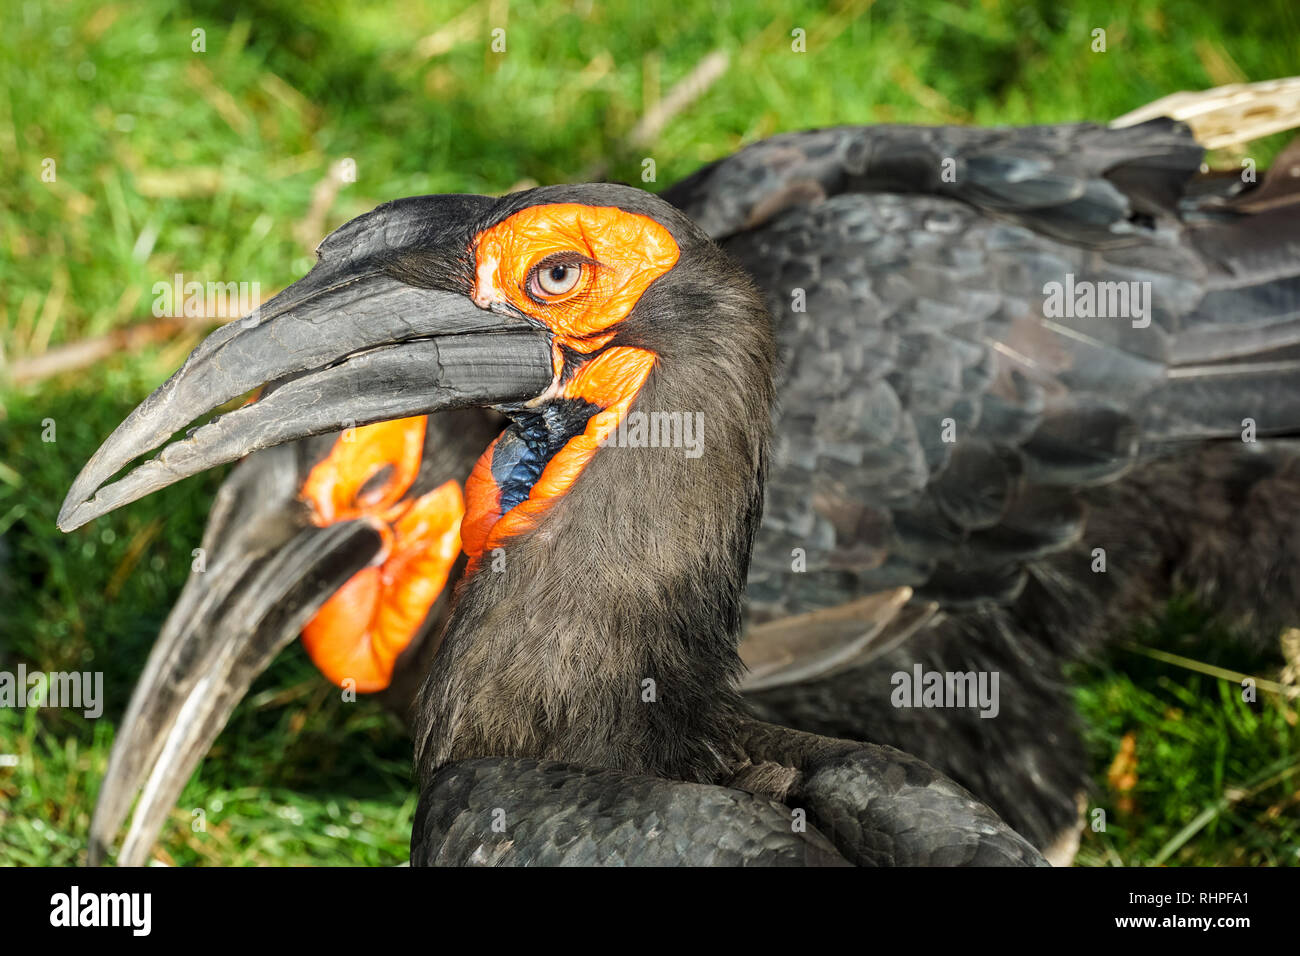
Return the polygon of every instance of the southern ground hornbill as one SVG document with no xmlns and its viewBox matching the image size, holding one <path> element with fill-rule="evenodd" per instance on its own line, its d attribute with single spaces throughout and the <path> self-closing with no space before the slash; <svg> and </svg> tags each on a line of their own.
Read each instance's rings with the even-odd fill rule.
<svg viewBox="0 0 1300 956">
<path fill-rule="evenodd" d="M 1201 154 L 1182 128 L 1159 122 L 1123 132 L 1075 126 L 1018 130 L 847 129 L 777 137 L 703 171 L 667 193 L 743 263 L 768 292 L 783 355 L 773 479 L 749 577 L 751 622 L 843 606 L 855 596 L 910 584 L 919 599 L 901 616 L 895 600 L 878 600 L 857 616 L 876 618 L 875 658 L 834 676 L 795 682 L 750 697 L 763 714 L 806 727 L 903 745 L 965 781 L 1041 844 L 1068 824 L 1082 775 L 1056 661 L 1104 632 L 1110 620 L 1161 594 L 1171 576 L 1231 601 L 1229 611 L 1289 613 L 1294 603 L 1283 528 L 1292 528 L 1290 450 L 1284 442 L 1222 445 L 1178 441 L 1241 435 L 1241 418 L 1255 418 L 1262 433 L 1283 433 L 1295 427 L 1295 371 L 1288 356 L 1297 311 L 1294 218 L 1284 177 L 1249 191 L 1222 181 L 1187 185 Z M 185 735 L 154 733 L 154 752 L 136 752 L 108 837 L 149 769 L 155 797 L 165 778 L 155 763 L 187 759 L 180 785 L 267 654 L 266 631 L 290 637 L 333 590 L 387 546 L 373 516 L 399 497 L 418 503 L 457 468 L 432 475 L 429 460 L 464 461 L 455 439 L 491 426 L 464 413 L 415 468 L 424 483 L 380 475 L 375 487 L 303 495 L 336 541 L 285 569 L 282 544 L 240 548 L 263 557 L 206 580 L 229 582 L 208 611 L 261 606 L 269 627 L 217 627 L 228 647 L 262 633 L 259 662 L 233 694 Z M 930 671 L 1000 671 L 1004 705 L 999 719 L 982 722 L 974 712 L 893 708 L 889 676 L 920 662 Z M 1047 284 L 1071 281 L 1150 281 L 1149 322 L 1044 315 Z M 367 248 L 395 244 L 364 217 L 328 239 L 322 250 L 359 244 L 391 276 L 420 283 L 418 248 L 448 223 L 388 222 L 405 203 L 386 207 L 386 232 L 416 234 L 398 254 Z M 74 523 L 213 461 L 287 434 L 283 421 L 265 415 L 269 438 L 219 426 L 190 461 L 72 518 Z M 230 481 L 269 467 L 296 478 L 278 484 L 288 502 L 329 439 L 312 452 L 277 449 L 249 459 Z M 489 786 L 495 765 L 455 776 L 462 788 Z M 172 681 L 156 651 L 141 689 Z M 526 440 L 574 426 L 561 420 L 520 430 Z M 136 454 L 171 434 L 132 435 Z M 1275 537 L 1240 562 L 1239 548 L 1271 532 Z M 282 585 L 278 592 L 247 586 L 249 573 Z M 1091 570 L 1099 546 L 1113 563 L 1105 575 Z M 358 490 L 371 506 L 364 517 L 347 510 Z M 807 571 L 792 574 L 793 550 L 801 549 Z M 145 826 L 135 844 L 143 854 L 154 832 Z M 794 290 L 804 291 L 806 312 L 791 307 Z M 321 428 L 320 414 L 288 430 Z M 192 692 L 163 706 L 196 706 Z M 219 503 L 208 536 L 222 535 Z M 528 769 L 538 785 L 551 771 Z M 946 421 L 958 441 L 942 441 Z"/>
<path fill-rule="evenodd" d="M 187 470 L 339 425 L 344 414 L 362 421 L 408 415 L 417 390 L 421 412 L 469 404 L 499 408 L 511 422 L 483 455 L 467 482 L 462 540 L 469 560 L 416 710 L 421 807 L 412 841 L 412 862 L 895 863 L 1045 864 L 1041 855 L 986 807 L 925 764 L 892 748 L 825 738 L 760 722 L 747 714 L 736 687 L 742 592 L 762 505 L 770 435 L 775 347 L 771 318 L 750 279 L 685 216 L 655 196 L 622 185 L 546 187 L 502 198 L 435 196 L 388 203 L 330 236 L 312 273 L 267 304 L 255 321 L 219 330 L 111 436 L 76 483 L 62 523 L 75 526 L 88 491 L 182 425 L 255 386 L 272 385 L 269 395 L 204 427 L 100 492 L 118 503 Z M 637 413 L 697 413 L 709 429 L 702 455 L 685 455 L 682 448 L 606 444 Z M 588 825 L 580 836 L 553 808 L 558 793 Z M 509 838 L 497 842 L 491 807 L 507 808 Z M 482 816 L 485 833 L 472 836 L 469 816 Z"/>
</svg>

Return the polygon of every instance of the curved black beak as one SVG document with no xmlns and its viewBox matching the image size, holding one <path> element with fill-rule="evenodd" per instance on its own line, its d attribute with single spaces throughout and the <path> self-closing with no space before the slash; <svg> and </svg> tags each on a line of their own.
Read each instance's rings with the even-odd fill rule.
<svg viewBox="0 0 1300 956">
<path fill-rule="evenodd" d="M 467 242 L 458 239 L 459 252 L 418 244 L 431 230 L 421 217 L 463 209 L 469 197 L 426 197 L 386 205 L 340 228 L 321 245 L 321 259 L 311 272 L 247 317 L 215 331 L 191 353 L 180 370 L 136 408 L 95 453 L 72 485 L 57 520 L 64 532 L 183 478 L 283 442 L 378 421 L 468 406 L 488 406 L 528 400 L 543 392 L 553 379 L 550 333 L 520 315 L 478 308 L 468 296 Z M 117 472 L 215 408 L 267 384 L 273 386 L 260 400 L 206 423 L 113 483 L 106 484 Z M 418 276 L 418 286 L 394 275 Z"/>
</svg>

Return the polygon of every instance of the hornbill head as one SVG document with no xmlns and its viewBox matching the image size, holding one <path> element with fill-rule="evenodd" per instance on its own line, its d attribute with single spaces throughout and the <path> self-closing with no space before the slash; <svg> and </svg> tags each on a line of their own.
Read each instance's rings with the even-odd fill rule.
<svg viewBox="0 0 1300 956">
<path fill-rule="evenodd" d="M 352 604 L 334 593 L 371 588 L 394 549 L 394 531 L 447 543 L 446 522 L 429 527 L 430 515 L 456 509 L 444 485 L 415 486 L 404 464 L 418 442 L 408 417 L 468 406 L 494 407 L 524 426 L 491 443 L 466 486 L 467 510 L 461 534 L 472 567 L 513 537 L 534 530 L 540 515 L 568 493 L 666 354 L 716 350 L 726 312 L 706 308 L 718 294 L 709 268 L 689 269 L 716 260 L 718 251 L 683 215 L 641 190 L 611 185 L 544 187 L 504 197 L 432 196 L 393 201 L 342 226 L 320 244 L 315 268 L 247 318 L 217 330 L 115 430 L 77 477 L 58 519 L 65 532 L 191 474 L 273 446 L 353 427 L 364 441 L 350 449 L 339 443 L 313 465 L 301 492 L 310 519 L 287 529 L 270 519 L 242 532 L 254 539 L 197 590 L 189 611 L 208 625 L 207 647 L 196 647 L 183 621 L 154 651 L 123 725 L 134 747 L 109 769 L 92 847 L 98 855 L 127 812 L 132 793 L 144 786 L 133 830 L 140 832 L 125 862 L 138 862 L 194 766 L 258 671 L 303 627 L 310 654 L 333 681 L 383 685 L 397 653 L 356 655 L 337 637 L 356 630 Z M 392 609 L 407 637 L 446 583 L 448 563 L 410 570 L 405 581 L 419 596 Z M 261 386 L 263 397 L 196 428 L 111 484 L 115 474 L 207 413 Z M 267 481 L 249 473 L 245 494 L 271 494 Z M 770 329 L 760 305 L 763 321 L 757 353 L 771 352 Z"/>
</svg>

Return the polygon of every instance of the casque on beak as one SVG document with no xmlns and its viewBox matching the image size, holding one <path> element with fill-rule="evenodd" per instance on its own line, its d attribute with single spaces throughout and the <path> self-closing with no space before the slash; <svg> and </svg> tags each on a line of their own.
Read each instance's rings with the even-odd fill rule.
<svg viewBox="0 0 1300 956">
<path fill-rule="evenodd" d="M 473 273 L 466 216 L 477 212 L 483 197 L 429 196 L 389 203 L 341 227 L 320 245 L 316 267 L 249 316 L 217 330 L 201 343 L 172 377 L 141 403 L 101 446 L 74 481 L 57 519 L 65 532 L 183 478 L 270 446 L 349 427 L 458 407 L 505 404 L 532 399 L 550 386 L 554 375 L 550 332 L 507 307 L 480 308 L 470 297 Z M 139 456 L 159 446 L 202 415 L 265 384 L 270 386 L 261 399 L 205 424 L 113 483 L 105 483 Z"/>
</svg>

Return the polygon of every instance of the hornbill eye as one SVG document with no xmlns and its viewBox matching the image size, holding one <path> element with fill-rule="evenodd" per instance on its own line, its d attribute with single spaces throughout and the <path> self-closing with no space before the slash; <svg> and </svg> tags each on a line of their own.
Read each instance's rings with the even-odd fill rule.
<svg viewBox="0 0 1300 956">
<path fill-rule="evenodd" d="M 540 299 L 562 296 L 572 291 L 577 285 L 581 277 L 582 267 L 580 263 L 567 263 L 561 262 L 548 264 L 543 262 L 533 270 L 530 281 L 530 293 Z"/>
</svg>

